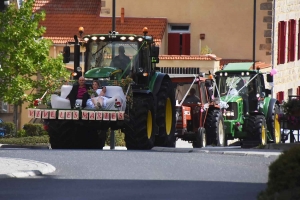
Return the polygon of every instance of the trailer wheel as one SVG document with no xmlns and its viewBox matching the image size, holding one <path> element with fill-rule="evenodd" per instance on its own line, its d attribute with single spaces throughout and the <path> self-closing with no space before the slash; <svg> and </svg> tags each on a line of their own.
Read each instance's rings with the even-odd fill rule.
<svg viewBox="0 0 300 200">
<path fill-rule="evenodd" d="M 252 140 L 256 141 L 260 144 L 262 145 L 266 145 L 267 143 L 267 133 L 266 135 L 267 126 L 265 116 L 261 115 L 255 115 L 249 117 L 247 125 L 247 140 Z"/>
<path fill-rule="evenodd" d="M 176 142 L 175 133 L 175 126 L 176 120 L 175 113 L 176 115 L 175 106 L 175 94 L 171 80 L 165 79 L 164 79 L 159 90 L 157 94 L 157 100 L 156 115 L 157 113 L 156 122 L 157 126 L 158 124 L 159 132 L 155 139 L 155 146 L 175 147 Z"/>
<path fill-rule="evenodd" d="M 73 139 L 74 129 L 73 121 L 67 120 L 49 120 L 48 125 L 48 132 L 50 140 L 51 148 L 54 149 L 59 149 L 74 148 L 74 143 Z"/>
<path fill-rule="evenodd" d="M 279 119 L 279 116 L 280 112 L 278 104 L 275 104 L 273 108 L 272 114 L 272 118 L 269 124 L 271 127 L 270 132 L 272 136 L 273 141 L 277 144 L 281 142 L 281 127 Z"/>
<path fill-rule="evenodd" d="M 125 140 L 127 149 L 150 149 L 154 146 L 155 134 L 154 111 L 153 99 L 147 96 L 134 96 L 133 101 L 133 107 L 130 111 L 130 119 L 127 125 L 123 130 L 125 134 Z"/>
<path fill-rule="evenodd" d="M 207 143 L 208 145 L 215 144 L 218 146 L 227 146 L 227 141 L 224 128 L 224 120 L 222 116 L 222 114 L 220 110 L 209 110 L 207 116 L 205 124 L 205 128 L 207 133 Z"/>
<path fill-rule="evenodd" d="M 206 147 L 206 133 L 205 128 L 199 128 L 199 129 L 196 135 L 196 139 L 197 140 L 193 141 L 193 148 L 199 148 Z"/>
</svg>

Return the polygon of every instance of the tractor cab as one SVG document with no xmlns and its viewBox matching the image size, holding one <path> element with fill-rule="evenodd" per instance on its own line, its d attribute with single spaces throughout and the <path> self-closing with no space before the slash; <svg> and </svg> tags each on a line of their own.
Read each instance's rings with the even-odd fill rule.
<svg viewBox="0 0 300 200">
<path fill-rule="evenodd" d="M 133 79 L 136 84 L 148 85 L 150 81 L 150 76 L 152 71 L 155 71 L 155 63 L 158 63 L 158 56 L 159 52 L 158 48 L 154 44 L 153 36 L 147 36 L 147 29 L 143 30 L 144 35 L 140 35 L 118 34 L 116 31 L 108 34 L 99 34 L 87 35 L 83 37 L 86 49 L 85 57 L 84 74 L 85 78 L 90 79 L 102 80 L 104 85 L 108 80 L 120 80 L 129 77 Z"/>
</svg>

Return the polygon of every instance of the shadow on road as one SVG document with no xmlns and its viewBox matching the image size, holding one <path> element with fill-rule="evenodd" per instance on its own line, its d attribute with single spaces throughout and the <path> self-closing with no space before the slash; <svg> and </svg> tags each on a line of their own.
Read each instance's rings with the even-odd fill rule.
<svg viewBox="0 0 300 200">
<path fill-rule="evenodd" d="M 260 183 L 223 182 L 191 181 L 179 181 L 157 180 L 97 180 L 59 179 L 59 177 L 51 176 L 40 177 L 25 179 L 2 179 L 0 182 L 0 199 L 19 200 L 19 199 L 26 200 L 54 200 L 67 199 L 74 200 L 97 199 L 138 200 L 159 200 L 157 199 L 166 200 L 198 200 L 202 199 L 205 200 L 228 199 L 232 200 L 236 199 L 251 200 L 256 199 L 257 194 L 266 187 L 266 184 Z"/>
</svg>

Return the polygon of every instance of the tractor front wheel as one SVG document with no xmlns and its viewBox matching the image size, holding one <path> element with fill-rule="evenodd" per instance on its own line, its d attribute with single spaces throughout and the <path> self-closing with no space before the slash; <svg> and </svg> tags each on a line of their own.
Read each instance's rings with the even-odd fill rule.
<svg viewBox="0 0 300 200">
<path fill-rule="evenodd" d="M 223 119 L 221 111 L 216 109 L 214 110 L 209 110 L 207 116 L 206 122 L 205 123 L 205 127 L 207 131 L 207 143 L 208 145 L 215 144 L 218 146 L 223 146 L 221 147 L 227 146 L 227 141 L 224 128 L 224 119 Z"/>
<path fill-rule="evenodd" d="M 134 96 L 133 101 L 134 106 L 130 111 L 129 115 L 130 119 L 127 125 L 123 130 L 125 134 L 125 141 L 127 149 L 142 149 L 140 150 L 150 149 L 154 146 L 155 134 L 154 111 L 153 98 L 146 96 L 143 95 L 139 96 Z"/>
<path fill-rule="evenodd" d="M 267 136 L 266 132 L 267 126 L 265 117 L 262 115 L 255 115 L 249 117 L 247 127 L 247 140 L 251 140 L 256 141 L 261 145 L 266 145 L 267 143 Z"/>
<path fill-rule="evenodd" d="M 193 148 L 199 148 L 206 147 L 206 133 L 205 128 L 199 128 L 198 132 L 196 134 L 196 139 L 197 140 L 193 141 Z"/>
</svg>

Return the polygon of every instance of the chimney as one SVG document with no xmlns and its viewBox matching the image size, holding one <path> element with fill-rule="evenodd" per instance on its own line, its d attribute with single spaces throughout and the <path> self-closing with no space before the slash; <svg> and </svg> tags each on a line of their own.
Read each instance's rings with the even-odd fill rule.
<svg viewBox="0 0 300 200">
<path fill-rule="evenodd" d="M 124 24 L 124 12 L 125 12 L 123 7 L 122 9 L 121 7 L 121 24 Z"/>
</svg>

